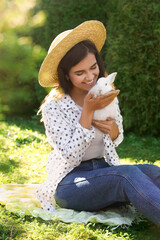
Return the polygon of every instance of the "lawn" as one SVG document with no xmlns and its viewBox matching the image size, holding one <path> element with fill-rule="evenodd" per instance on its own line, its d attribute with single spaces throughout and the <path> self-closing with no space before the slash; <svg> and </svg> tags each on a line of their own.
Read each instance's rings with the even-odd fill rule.
<svg viewBox="0 0 160 240">
<path fill-rule="evenodd" d="M 47 160 L 47 156 L 51 149 L 45 137 L 43 125 L 36 119 L 27 120 L 22 118 L 16 118 L 14 119 L 10 119 L 0 123 L 0 152 L 1 156 L 0 165 L 0 184 L 11 183 L 42 183 L 46 177 L 45 165 Z M 75 240 L 84 239 L 101 240 L 106 239 L 113 240 L 117 239 L 134 240 L 158 240 L 160 235 L 160 230 L 155 225 L 148 221 L 139 224 L 135 224 L 127 229 L 118 228 L 114 230 L 102 224 L 89 224 L 85 225 L 81 224 L 68 224 L 58 221 L 46 221 L 27 216 L 28 217 L 21 217 L 7 211 L 4 207 L 0 205 L 1 218 L 0 219 L 0 239 L 10 240 L 11 239 L 30 239 L 34 240 L 41 239 Z M 152 163 L 160 166 L 160 138 L 156 138 L 148 136 L 142 137 L 138 137 L 131 133 L 126 135 L 124 141 L 117 149 L 119 155 L 122 163 L 132 164 L 133 163 Z"/>
</svg>

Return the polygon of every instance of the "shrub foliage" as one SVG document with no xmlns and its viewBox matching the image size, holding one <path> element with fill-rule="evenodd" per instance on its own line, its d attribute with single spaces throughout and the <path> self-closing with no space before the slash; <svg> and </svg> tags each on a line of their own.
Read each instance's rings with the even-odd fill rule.
<svg viewBox="0 0 160 240">
<path fill-rule="evenodd" d="M 33 37 L 35 42 L 39 44 L 40 44 L 47 49 L 48 49 L 52 41 L 57 35 L 63 31 L 74 28 L 75 27 L 85 21 L 89 20 L 93 20 L 93 19 L 101 21 L 105 24 L 106 24 L 107 14 L 106 4 L 106 0 L 87 0 L 89 1 L 83 0 L 61 0 L 57 1 L 43 0 L 39 0 L 38 4 L 35 8 L 35 11 L 39 11 L 42 10 L 45 12 L 46 16 L 46 24 L 33 33 Z M 38 30 L 41 29 L 40 31 Z"/>
<path fill-rule="evenodd" d="M 160 2 L 156 0 L 151 1 L 147 0 L 137 0 L 133 1 L 125 0 L 121 0 L 112 2 L 112 12 L 110 11 L 108 18 L 107 31 L 108 29 L 107 52 L 106 59 L 109 72 L 117 71 L 118 73 L 115 85 L 121 90 L 119 98 L 123 116 L 124 118 L 124 125 L 126 130 L 131 130 L 139 134 L 149 134 L 158 135 L 160 132 L 160 103 L 159 99 L 160 93 L 160 73 L 159 69 L 160 63 L 160 23 L 159 25 L 160 17 Z"/>
<path fill-rule="evenodd" d="M 3 0 L 0 6 L 0 12 L 3 17 L 0 24 L 0 56 L 1 54 L 0 63 L 0 111 L 7 115 L 30 115 L 34 113 L 35 108 L 38 108 L 39 104 L 36 91 L 36 87 L 38 71 L 38 66 L 41 62 L 45 55 L 46 51 L 39 45 L 34 44 L 31 37 L 30 38 L 31 29 L 38 26 L 44 17 L 42 12 L 37 13 L 33 16 L 30 11 L 34 8 L 35 4 L 34 0 L 27 1 L 27 0 L 20 1 L 16 0 L 11 1 Z M 2 117 L 1 113 L 0 117 Z"/>
</svg>

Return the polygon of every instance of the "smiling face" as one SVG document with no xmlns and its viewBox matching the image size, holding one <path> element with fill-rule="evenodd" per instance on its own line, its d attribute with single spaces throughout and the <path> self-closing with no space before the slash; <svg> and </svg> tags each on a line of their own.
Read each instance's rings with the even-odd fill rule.
<svg viewBox="0 0 160 240">
<path fill-rule="evenodd" d="M 76 97 L 85 96 L 91 88 L 95 85 L 99 75 L 99 68 L 95 55 L 92 53 L 88 53 L 86 57 L 76 65 L 71 68 L 69 72 L 68 77 L 71 81 L 73 85 L 71 92 L 71 96 L 74 98 Z"/>
</svg>

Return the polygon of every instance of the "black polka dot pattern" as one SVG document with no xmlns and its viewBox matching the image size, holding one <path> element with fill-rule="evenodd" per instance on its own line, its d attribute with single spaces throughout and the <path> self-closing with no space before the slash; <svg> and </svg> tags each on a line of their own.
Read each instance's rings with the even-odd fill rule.
<svg viewBox="0 0 160 240">
<path fill-rule="evenodd" d="M 45 127 L 46 134 L 49 142 L 53 148 L 51 152 L 48 157 L 48 160 L 46 165 L 47 173 L 47 178 L 44 183 L 40 185 L 35 194 L 41 203 L 41 207 L 45 210 L 52 210 L 53 208 L 52 202 L 56 188 L 59 182 L 73 169 L 80 164 L 85 153 L 85 151 L 90 145 L 92 141 L 95 137 L 95 131 L 93 126 L 90 130 L 84 128 L 79 124 L 79 120 L 81 115 L 81 111 L 74 102 L 67 94 L 60 100 L 56 100 L 50 99 L 46 102 L 42 111 L 42 119 L 44 123 Z M 111 165 L 118 165 L 120 164 L 118 156 L 115 149 L 123 139 L 122 117 L 119 109 L 119 113 L 116 122 L 119 128 L 119 135 L 113 143 L 108 134 L 103 135 L 105 154 L 106 161 Z"/>
</svg>

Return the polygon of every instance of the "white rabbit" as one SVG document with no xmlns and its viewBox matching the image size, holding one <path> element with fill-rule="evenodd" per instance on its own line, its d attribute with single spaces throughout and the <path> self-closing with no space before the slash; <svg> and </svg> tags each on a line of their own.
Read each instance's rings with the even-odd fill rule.
<svg viewBox="0 0 160 240">
<path fill-rule="evenodd" d="M 98 79 L 96 85 L 90 89 L 89 93 L 92 92 L 94 93 L 94 96 L 95 98 L 99 96 L 107 93 L 113 90 L 114 90 L 111 85 L 111 83 L 113 83 L 115 78 L 117 74 L 117 72 L 114 72 L 106 77 L 102 77 Z M 105 120 L 109 117 L 113 118 L 114 119 L 116 118 L 118 114 L 118 110 L 117 108 L 118 106 L 117 101 L 118 101 L 116 97 L 111 103 L 102 109 L 96 110 L 95 111 L 93 117 L 93 119 L 98 120 Z"/>
</svg>

